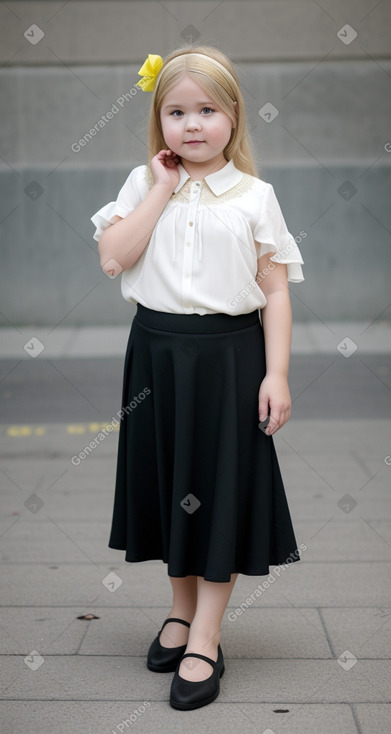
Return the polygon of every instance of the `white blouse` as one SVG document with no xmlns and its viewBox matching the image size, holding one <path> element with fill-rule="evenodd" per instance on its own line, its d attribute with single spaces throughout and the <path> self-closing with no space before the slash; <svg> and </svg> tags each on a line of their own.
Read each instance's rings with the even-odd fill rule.
<svg viewBox="0 0 391 734">
<path fill-rule="evenodd" d="M 268 252 L 274 252 L 271 262 L 287 263 L 287 278 L 292 282 L 304 281 L 302 270 L 303 259 L 293 236 L 288 230 L 272 185 L 237 169 L 231 159 L 224 167 L 200 180 L 192 180 L 184 167 L 179 163 L 180 180 L 154 229 L 149 242 L 137 262 L 129 269 L 122 272 L 121 291 L 124 299 L 133 303 L 140 303 L 150 309 L 172 313 L 193 314 L 225 313 L 235 315 L 261 309 L 266 305 L 266 298 L 259 284 L 269 271 L 257 273 L 257 258 Z M 155 181 L 148 165 L 140 165 L 132 170 L 118 194 L 117 200 L 106 204 L 90 219 L 97 228 L 93 236 L 97 242 L 113 216 L 126 217 L 145 197 Z"/>
</svg>

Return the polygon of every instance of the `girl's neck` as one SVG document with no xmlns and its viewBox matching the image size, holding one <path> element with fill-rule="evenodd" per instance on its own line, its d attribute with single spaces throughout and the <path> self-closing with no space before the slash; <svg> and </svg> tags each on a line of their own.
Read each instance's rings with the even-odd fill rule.
<svg viewBox="0 0 391 734">
<path fill-rule="evenodd" d="M 185 164 L 182 161 L 182 165 L 190 176 L 190 180 L 197 181 L 203 180 L 206 176 L 216 172 L 222 169 L 228 162 L 225 158 L 223 160 L 215 163 L 211 162 L 206 162 L 197 166 L 194 166 L 194 163 L 186 161 Z"/>
</svg>

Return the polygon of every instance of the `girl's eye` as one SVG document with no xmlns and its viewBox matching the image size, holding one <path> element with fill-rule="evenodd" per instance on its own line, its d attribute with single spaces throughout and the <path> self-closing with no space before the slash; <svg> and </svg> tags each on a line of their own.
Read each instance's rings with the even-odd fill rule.
<svg viewBox="0 0 391 734">
<path fill-rule="evenodd" d="M 171 111 L 171 115 L 176 116 L 174 117 L 178 116 L 176 114 L 178 111 L 180 115 L 184 114 L 178 109 Z M 211 112 L 215 111 L 213 109 L 208 107 L 204 107 L 202 110 L 202 111 L 207 110 L 210 112 Z"/>
</svg>

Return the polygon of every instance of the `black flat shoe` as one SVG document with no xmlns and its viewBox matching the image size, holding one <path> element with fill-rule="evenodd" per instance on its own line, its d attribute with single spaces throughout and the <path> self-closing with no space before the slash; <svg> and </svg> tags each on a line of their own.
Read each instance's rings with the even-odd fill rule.
<svg viewBox="0 0 391 734">
<path fill-rule="evenodd" d="M 219 694 L 220 688 L 220 681 L 225 669 L 223 654 L 219 643 L 217 661 L 198 653 L 185 653 L 179 662 L 172 682 L 170 696 L 170 704 L 173 708 L 181 710 L 190 710 L 198 708 L 208 704 L 215 700 Z M 213 666 L 214 670 L 210 677 L 205 680 L 199 681 L 189 681 L 181 677 L 178 673 L 181 661 L 187 657 L 197 657 L 204 660 Z"/>
<path fill-rule="evenodd" d="M 170 672 L 175 671 L 178 663 L 186 649 L 187 644 L 177 647 L 168 648 L 161 645 L 159 638 L 164 626 L 169 622 L 176 622 L 181 623 L 190 628 L 190 623 L 184 620 L 177 618 L 167 618 L 164 622 L 157 636 L 150 646 L 147 657 L 147 668 L 155 672 Z"/>
</svg>

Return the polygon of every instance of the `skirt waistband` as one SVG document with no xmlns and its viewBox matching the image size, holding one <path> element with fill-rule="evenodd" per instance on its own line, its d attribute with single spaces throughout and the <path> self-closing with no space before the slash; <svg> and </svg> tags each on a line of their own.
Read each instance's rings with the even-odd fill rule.
<svg viewBox="0 0 391 734">
<path fill-rule="evenodd" d="M 144 326 L 160 330 L 183 333 L 214 333 L 229 332 L 250 327 L 256 324 L 260 324 L 259 313 L 258 309 L 252 312 L 234 316 L 224 313 L 217 313 L 201 315 L 196 313 L 194 314 L 180 314 L 153 310 L 146 307 L 139 303 L 137 305 L 136 320 Z"/>
</svg>

